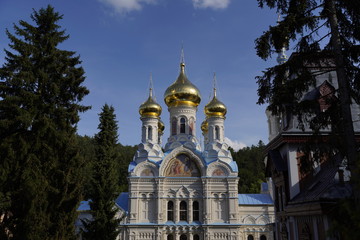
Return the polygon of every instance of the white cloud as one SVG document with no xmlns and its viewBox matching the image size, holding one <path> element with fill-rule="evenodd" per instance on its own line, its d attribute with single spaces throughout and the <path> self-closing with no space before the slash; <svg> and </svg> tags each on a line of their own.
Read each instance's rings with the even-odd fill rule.
<svg viewBox="0 0 360 240">
<path fill-rule="evenodd" d="M 111 7 L 113 7 L 115 12 L 122 14 L 124 14 L 133 11 L 137 11 L 141 10 L 144 4 L 155 4 L 157 0 L 97 0 L 108 5 Z"/>
<path fill-rule="evenodd" d="M 236 151 L 245 147 L 247 147 L 247 145 L 241 142 L 236 140 L 234 141 L 226 137 L 225 138 L 225 143 L 226 143 L 232 148 Z"/>
<path fill-rule="evenodd" d="M 219 9 L 223 9 L 227 8 L 230 3 L 230 0 L 192 0 L 193 4 L 195 8 L 206 8 Z"/>
</svg>

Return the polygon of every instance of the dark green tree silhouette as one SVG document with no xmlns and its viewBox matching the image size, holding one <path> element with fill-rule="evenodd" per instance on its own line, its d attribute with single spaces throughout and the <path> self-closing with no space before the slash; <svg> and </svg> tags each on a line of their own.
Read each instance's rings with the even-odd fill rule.
<svg viewBox="0 0 360 240">
<path fill-rule="evenodd" d="M 117 132 L 118 128 L 115 114 L 114 113 L 114 108 L 105 104 L 100 115 L 99 133 L 95 137 L 95 152 L 96 158 L 93 164 L 92 183 L 92 190 L 90 194 L 90 204 L 92 219 L 83 221 L 85 228 L 82 235 L 84 239 L 91 239 L 95 240 L 99 239 L 110 240 L 115 240 L 119 233 L 118 229 L 120 221 L 116 216 L 118 210 L 115 205 L 115 200 L 119 193 L 118 191 L 119 187 L 118 164 L 119 153 L 117 150 Z"/>
<path fill-rule="evenodd" d="M 52 6 L 32 12 L 31 18 L 34 24 L 20 20 L 18 25 L 14 24 L 14 34 L 7 30 L 11 50 L 5 50 L 6 55 L 4 64 L 0 70 L 0 215 L 2 219 L 0 223 L 0 239 L 74 239 L 75 229 L 74 223 L 77 217 L 76 210 L 80 200 L 82 185 L 84 177 L 82 170 L 85 163 L 83 158 L 79 157 L 76 139 L 76 125 L 79 120 L 78 113 L 85 111 L 89 108 L 79 104 L 88 91 L 82 84 L 85 80 L 83 68 L 79 66 L 81 62 L 75 52 L 58 49 L 58 45 L 69 38 L 57 23 L 63 16 L 53 10 Z"/>
<path fill-rule="evenodd" d="M 266 5 L 271 8 L 276 8 L 284 17 L 276 26 L 272 26 L 256 40 L 256 47 L 258 56 L 266 60 L 275 52 L 280 52 L 283 47 L 288 47 L 291 41 L 296 43 L 296 52 L 287 62 L 267 69 L 262 76 L 257 77 L 258 83 L 259 104 L 270 103 L 268 108 L 274 114 L 286 111 L 301 116 L 315 116 L 307 113 L 314 113 L 314 103 L 300 101 L 304 92 L 313 86 L 316 75 L 336 70 L 339 87 L 337 91 L 339 103 L 332 103 L 332 109 L 318 115 L 314 118 L 307 118 L 314 130 L 331 125 L 338 135 L 337 148 L 348 158 L 350 170 L 357 176 L 359 172 L 356 165 L 357 153 L 357 144 L 355 138 L 350 106 L 353 98 L 358 104 L 360 100 L 360 70 L 359 66 L 360 46 L 360 5 L 360 1 L 322 0 L 318 1 L 312 0 L 258 0 L 260 8 Z M 309 66 L 317 68 L 317 72 L 310 72 Z"/>
<path fill-rule="evenodd" d="M 351 181 L 353 188 L 353 200 L 356 204 L 349 204 L 340 211 L 348 223 L 343 222 L 343 228 L 338 232 L 351 234 L 343 239 L 359 239 L 359 234 L 353 234 L 353 230 L 345 231 L 343 229 L 358 229 L 357 221 L 348 221 L 360 212 L 359 203 L 360 198 L 358 145 L 356 141 L 352 122 L 360 119 L 352 119 L 350 104 L 354 101 L 360 104 L 360 1 L 336 0 L 257 0 L 261 8 L 266 5 L 271 8 L 275 8 L 284 18 L 275 26 L 271 26 L 256 41 L 257 55 L 263 59 L 268 59 L 275 52 L 280 52 L 283 47 L 287 47 L 292 43 L 296 43 L 296 53 L 286 62 L 267 69 L 262 76 L 257 77 L 258 85 L 259 104 L 269 103 L 268 109 L 275 114 L 286 111 L 299 116 L 299 121 L 303 118 L 308 122 L 315 132 L 326 126 L 331 126 L 333 136 L 326 144 L 330 145 L 331 149 L 340 151 L 348 159 L 348 167 L 351 172 Z M 308 91 L 315 83 L 315 76 L 329 71 L 336 71 L 338 83 L 336 93 L 338 101 L 330 101 L 331 107 L 321 113 L 314 111 L 314 102 L 308 101 L 301 101 L 304 92 Z M 310 71 L 311 66 L 318 71 Z M 353 206 L 350 211 L 348 206 Z"/>
<path fill-rule="evenodd" d="M 261 183 L 266 181 L 265 176 L 264 153 L 264 143 L 260 140 L 256 146 L 254 145 L 240 149 L 236 153 L 231 149 L 232 156 L 234 160 L 237 163 L 239 171 L 239 186 L 238 184 L 239 193 L 260 193 Z"/>
</svg>

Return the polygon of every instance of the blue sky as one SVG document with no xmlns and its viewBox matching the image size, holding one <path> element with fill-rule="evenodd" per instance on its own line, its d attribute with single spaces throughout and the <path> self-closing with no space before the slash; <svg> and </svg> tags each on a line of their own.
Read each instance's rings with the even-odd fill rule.
<svg viewBox="0 0 360 240">
<path fill-rule="evenodd" d="M 134 145 L 140 142 L 141 123 L 138 112 L 138 107 L 148 97 L 149 77 L 152 72 L 156 98 L 163 108 L 162 119 L 166 127 L 163 143 L 169 135 L 169 114 L 163 100 L 163 94 L 168 86 L 177 79 L 179 71 L 180 54 L 182 43 L 184 47 L 187 77 L 201 90 L 202 101 L 199 107 L 197 118 L 198 138 L 201 136 L 200 125 L 204 117 L 203 108 L 208 101 L 212 90 L 213 73 L 216 72 L 218 89 L 218 98 L 228 106 L 228 112 L 225 124 L 225 135 L 237 146 L 257 144 L 260 139 L 267 143 L 267 123 L 264 106 L 257 105 L 257 87 L 255 76 L 260 75 L 265 68 L 274 65 L 276 56 L 266 62 L 256 56 L 254 40 L 271 25 L 275 24 L 277 18 L 276 11 L 258 8 L 256 0 L 0 0 L 0 49 L 8 48 L 8 40 L 5 34 L 6 27 L 13 33 L 12 25 L 20 20 L 30 21 L 31 10 L 51 5 L 64 16 L 59 23 L 71 37 L 59 48 L 75 51 L 80 55 L 87 79 L 84 83 L 91 92 L 84 100 L 83 104 L 92 106 L 92 109 L 81 115 L 81 120 L 78 124 L 78 134 L 92 136 L 97 132 L 98 116 L 102 106 L 106 103 L 113 105 L 116 112 L 119 128 L 119 143 L 126 145 Z M 0 51 L 0 64 L 4 63 L 4 52 Z"/>
</svg>

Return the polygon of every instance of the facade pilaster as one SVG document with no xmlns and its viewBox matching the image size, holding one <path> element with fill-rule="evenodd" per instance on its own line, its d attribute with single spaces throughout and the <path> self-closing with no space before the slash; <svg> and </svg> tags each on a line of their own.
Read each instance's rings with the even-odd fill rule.
<svg viewBox="0 0 360 240">
<path fill-rule="evenodd" d="M 180 209 L 180 202 L 178 198 L 176 198 L 174 204 L 174 222 L 177 223 L 180 221 L 180 213 L 179 215 Z"/>
<path fill-rule="evenodd" d="M 191 223 L 193 222 L 193 199 L 189 198 L 188 205 L 188 222 Z"/>
</svg>

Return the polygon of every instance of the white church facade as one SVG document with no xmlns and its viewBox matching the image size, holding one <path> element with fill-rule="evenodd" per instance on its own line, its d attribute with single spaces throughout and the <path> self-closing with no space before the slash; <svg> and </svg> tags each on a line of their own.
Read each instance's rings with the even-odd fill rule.
<svg viewBox="0 0 360 240">
<path fill-rule="evenodd" d="M 139 108 L 140 117 L 142 124 L 142 140 L 138 146 L 138 150 L 128 168 L 129 175 L 128 180 L 129 188 L 127 193 L 121 193 L 116 202 L 121 219 L 119 239 L 140 240 L 211 240 L 216 239 L 239 240 L 273 240 L 274 207 L 270 188 L 267 193 L 255 194 L 238 194 L 238 167 L 231 154 L 225 141 L 225 118 L 228 108 L 217 98 L 215 87 L 212 99 L 205 107 L 206 119 L 201 125 L 204 142 L 200 143 L 196 135 L 197 119 L 197 112 L 201 99 L 200 90 L 188 80 L 185 71 L 185 64 L 181 62 L 178 79 L 168 87 L 164 95 L 164 99 L 170 114 L 170 134 L 162 150 L 162 136 L 164 132 L 164 125 L 160 118 L 162 109 L 153 96 L 151 87 L 148 99 Z M 82 206 L 80 217 L 90 216 L 86 202 Z"/>
</svg>

